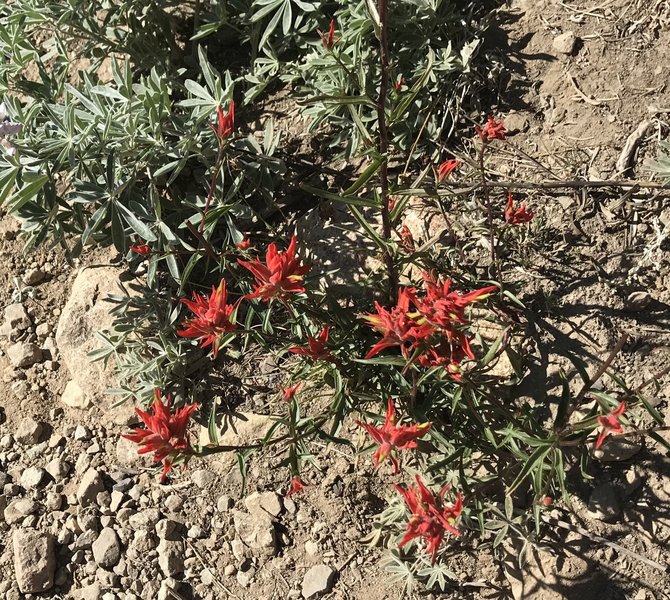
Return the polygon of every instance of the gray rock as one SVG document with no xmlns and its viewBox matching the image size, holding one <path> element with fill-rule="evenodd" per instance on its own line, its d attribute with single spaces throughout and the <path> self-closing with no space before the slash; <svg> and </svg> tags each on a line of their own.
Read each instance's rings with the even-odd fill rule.
<svg viewBox="0 0 670 600">
<path fill-rule="evenodd" d="M 244 502 L 247 509 L 251 514 L 268 514 L 274 517 L 280 516 L 279 515 L 283 509 L 282 498 L 274 492 L 265 492 L 261 493 L 255 492 L 247 497 Z"/>
<path fill-rule="evenodd" d="M 68 406 L 78 409 L 86 409 L 91 406 L 91 402 L 77 382 L 71 380 L 67 384 L 61 396 L 61 401 Z"/>
<path fill-rule="evenodd" d="M 624 307 L 626 310 L 633 311 L 643 310 L 647 308 L 652 301 L 652 296 L 646 291 L 636 291 L 629 294 L 624 304 Z"/>
<path fill-rule="evenodd" d="M 142 529 L 149 530 L 153 530 L 161 517 L 160 511 L 156 508 L 149 508 L 130 516 L 129 521 L 130 527 L 136 530 Z"/>
<path fill-rule="evenodd" d="M 237 568 L 233 564 L 229 564 L 225 566 L 224 571 L 224 576 L 229 577 L 233 576 L 237 572 Z"/>
<path fill-rule="evenodd" d="M 31 326 L 31 320 L 23 305 L 17 303 L 8 305 L 5 309 L 4 314 L 3 334 L 6 331 L 23 331 L 27 329 Z"/>
<path fill-rule="evenodd" d="M 554 49 L 561 54 L 570 55 L 574 52 L 578 39 L 578 37 L 571 31 L 567 31 L 555 37 L 552 45 Z"/>
<path fill-rule="evenodd" d="M 229 509 L 233 507 L 234 501 L 228 495 L 223 495 L 218 498 L 217 503 L 217 510 L 222 513 L 226 513 Z"/>
<path fill-rule="evenodd" d="M 165 500 L 164 505 L 167 510 L 174 513 L 179 512 L 183 506 L 183 499 L 175 494 L 170 494 Z"/>
<path fill-rule="evenodd" d="M 610 483 L 605 483 L 597 486 L 593 489 L 588 505 L 588 511 L 590 516 L 603 521 L 613 521 L 621 513 L 621 509 L 616 488 Z"/>
<path fill-rule="evenodd" d="M 253 578 L 256 574 L 256 570 L 253 566 L 249 566 L 249 568 L 245 570 L 240 569 L 236 572 L 236 578 L 238 582 L 241 587 L 246 588 L 252 583 Z"/>
<path fill-rule="evenodd" d="M 53 458 L 46 466 L 46 470 L 49 475 L 57 482 L 61 481 L 68 474 L 70 470 L 70 465 L 65 461 L 59 458 Z"/>
<path fill-rule="evenodd" d="M 15 524 L 23 520 L 27 516 L 31 515 L 37 512 L 39 508 L 39 504 L 32 500 L 27 498 L 23 499 L 14 500 L 8 504 L 4 511 L 4 518 L 6 523 L 11 524 Z"/>
<path fill-rule="evenodd" d="M 25 593 L 40 593 L 48 590 L 53 587 L 55 567 L 56 566 L 55 545 L 53 536 L 33 530 L 18 529 L 13 533 L 14 566 L 16 579 L 20 592 Z"/>
<path fill-rule="evenodd" d="M 302 584 L 302 594 L 305 599 L 314 598 L 321 594 L 328 592 L 332 588 L 336 574 L 336 571 L 326 564 L 315 565 L 315 566 L 308 570 L 303 579 Z"/>
<path fill-rule="evenodd" d="M 176 541 L 160 540 L 158 547 L 158 561 L 159 567 L 163 574 L 169 577 L 173 577 L 183 572 L 184 568 L 184 556 L 183 543 Z"/>
<path fill-rule="evenodd" d="M 30 467 L 25 469 L 21 475 L 20 482 L 21 486 L 28 490 L 36 488 L 44 481 L 46 473 L 45 470 L 37 467 Z"/>
<path fill-rule="evenodd" d="M 235 529 L 241 540 L 251 549 L 267 556 L 274 556 L 277 551 L 277 543 L 276 534 L 273 522 L 269 515 L 258 514 L 252 515 L 238 511 L 234 511 L 234 523 Z"/>
<path fill-rule="evenodd" d="M 199 469 L 192 472 L 191 479 L 195 485 L 201 489 L 205 489 L 214 481 L 215 477 L 214 473 L 205 469 Z"/>
<path fill-rule="evenodd" d="M 59 493 L 53 491 L 49 491 L 46 496 L 45 504 L 46 508 L 52 511 L 57 511 L 62 507 L 63 503 L 63 495 Z"/>
<path fill-rule="evenodd" d="M 600 448 L 593 452 L 594 457 L 603 462 L 619 462 L 627 460 L 631 458 L 641 450 L 641 444 L 633 440 L 621 437 L 608 437 Z"/>
<path fill-rule="evenodd" d="M 32 268 L 27 270 L 23 277 L 23 281 L 25 285 L 32 286 L 38 284 L 45 279 L 46 275 L 41 269 L 37 268 Z"/>
<path fill-rule="evenodd" d="M 29 417 L 25 417 L 20 423 L 14 435 L 14 439 L 21 444 L 30 445 L 37 443 L 43 431 L 43 425 L 37 422 L 33 419 Z"/>
<path fill-rule="evenodd" d="M 117 490 L 113 490 L 111 494 L 110 511 L 113 513 L 117 512 L 123 502 L 126 496 L 121 492 Z"/>
<path fill-rule="evenodd" d="M 133 537 L 128 546 L 127 556 L 132 560 L 142 562 L 150 551 L 154 550 L 158 545 L 158 541 L 155 535 L 145 530 L 139 530 L 134 532 Z"/>
<path fill-rule="evenodd" d="M 91 438 L 91 434 L 87 427 L 81 425 L 77 425 L 74 432 L 73 436 L 75 441 L 86 441 Z"/>
<path fill-rule="evenodd" d="M 26 368 L 38 363 L 42 360 L 43 356 L 41 349 L 36 345 L 30 342 L 16 342 L 8 347 L 6 351 L 7 356 L 11 364 L 16 367 L 22 368 Z"/>
<path fill-rule="evenodd" d="M 93 504 L 99 492 L 104 491 L 104 487 L 101 475 L 95 468 L 89 468 L 82 477 L 78 488 L 76 497 L 80 505 L 85 507 Z"/>
<path fill-rule="evenodd" d="M 117 564 L 120 558 L 121 550 L 119 539 L 115 531 L 111 528 L 107 527 L 102 530 L 92 546 L 93 556 L 96 563 L 105 568 L 110 568 Z"/>
<path fill-rule="evenodd" d="M 179 523 L 170 519 L 162 519 L 155 525 L 156 532 L 161 539 L 174 540 L 179 539 L 176 533 L 179 527 Z"/>
<path fill-rule="evenodd" d="M 98 581 L 89 585 L 72 591 L 72 596 L 73 600 L 100 600 L 102 593 L 101 585 Z"/>
</svg>

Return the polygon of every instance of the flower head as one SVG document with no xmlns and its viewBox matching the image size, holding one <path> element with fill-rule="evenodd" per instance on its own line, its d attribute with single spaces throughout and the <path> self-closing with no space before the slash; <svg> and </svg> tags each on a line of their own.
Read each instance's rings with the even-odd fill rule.
<svg viewBox="0 0 670 600">
<path fill-rule="evenodd" d="M 416 250 L 414 239 L 411 231 L 407 225 L 403 224 L 401 230 L 401 242 L 403 247 L 407 253 L 411 254 L 415 252 Z"/>
<path fill-rule="evenodd" d="M 392 399 L 389 398 L 384 424 L 378 428 L 366 423 L 357 421 L 358 425 L 364 428 L 379 446 L 374 455 L 375 466 L 379 466 L 386 458 L 390 458 L 394 469 L 394 474 L 398 474 L 398 462 L 394 454 L 399 450 L 417 448 L 416 439 L 422 437 L 432 427 L 431 423 L 426 423 L 410 425 L 397 425 L 397 414 Z"/>
<path fill-rule="evenodd" d="M 282 391 L 282 396 L 284 401 L 289 402 L 294 398 L 297 391 L 302 385 L 302 382 L 298 382 L 298 383 L 292 386 L 285 387 Z"/>
<path fill-rule="evenodd" d="M 450 159 L 441 163 L 437 168 L 433 167 L 434 169 L 436 179 L 439 184 L 446 179 L 461 163 L 461 161 L 456 159 Z"/>
<path fill-rule="evenodd" d="M 196 315 L 183 323 L 183 328 L 176 333 L 182 337 L 198 339 L 201 347 L 204 348 L 211 345 L 214 358 L 216 358 L 222 335 L 236 329 L 234 318 L 235 306 L 227 303 L 227 293 L 225 280 L 221 280 L 217 289 L 213 285 L 211 295 L 205 296 L 194 292 L 192 300 L 184 299 L 180 300 Z"/>
<path fill-rule="evenodd" d="M 300 476 L 297 475 L 292 478 L 289 489 L 286 494 L 286 497 L 289 497 L 295 494 L 302 492 L 304 489 L 306 484 L 301 480 Z"/>
<path fill-rule="evenodd" d="M 602 429 L 595 443 L 595 449 L 599 449 L 602 445 L 607 436 L 608 436 L 612 433 L 623 433 L 623 427 L 620 421 L 620 418 L 626 410 L 626 403 L 622 400 L 617 407 L 605 416 L 598 416 L 598 422 L 602 428 Z"/>
<path fill-rule="evenodd" d="M 152 254 L 152 250 L 150 246 L 146 244 L 137 244 L 129 246 L 129 250 L 136 254 L 142 256 L 146 256 Z"/>
<path fill-rule="evenodd" d="M 224 141 L 233 134 L 234 126 L 235 103 L 232 99 L 228 110 L 224 115 L 223 107 L 219 104 L 217 111 L 217 121 L 216 126 L 210 125 L 220 143 Z"/>
<path fill-rule="evenodd" d="M 461 536 L 454 524 L 461 513 L 463 504 L 463 498 L 461 493 L 457 493 L 455 503 L 451 506 L 444 506 L 444 496 L 450 488 L 449 484 L 444 486 L 436 497 L 422 482 L 418 474 L 416 477 L 417 487 L 408 489 L 395 485 L 396 490 L 401 494 L 412 514 L 407 524 L 406 532 L 399 545 L 401 548 L 410 541 L 418 537 L 424 538 L 426 542 L 426 547 L 434 563 L 445 534 L 448 532 L 456 536 Z"/>
<path fill-rule="evenodd" d="M 274 298 L 285 301 L 293 294 L 304 292 L 304 274 L 310 270 L 310 265 L 301 265 L 301 260 L 295 257 L 297 240 L 294 234 L 286 251 L 282 252 L 278 251 L 275 242 L 269 245 L 266 254 L 266 260 L 264 265 L 260 260 L 246 261 L 238 259 L 240 265 L 252 272 L 256 279 L 256 285 L 253 293 L 246 295 L 246 299 L 257 298 L 268 301 Z"/>
<path fill-rule="evenodd" d="M 325 34 L 320 31 L 319 32 L 322 42 L 325 48 L 330 49 L 340 40 L 335 38 L 336 23 L 335 18 L 331 19 L 329 30 L 327 34 Z"/>
<path fill-rule="evenodd" d="M 248 238 L 244 238 L 242 241 L 236 244 L 236 248 L 241 249 L 239 250 L 244 250 L 248 249 L 251 245 L 251 240 Z"/>
<path fill-rule="evenodd" d="M 502 122 L 496 122 L 493 117 L 489 116 L 487 122 L 483 128 L 475 125 L 475 130 L 483 142 L 486 143 L 495 139 L 506 140 L 506 130 Z"/>
<path fill-rule="evenodd" d="M 528 222 L 533 219 L 534 213 L 527 209 L 525 202 L 518 207 L 514 201 L 511 191 L 508 195 L 508 201 L 505 210 L 505 219 L 508 224 L 520 224 Z"/>
<path fill-rule="evenodd" d="M 138 454 L 154 453 L 154 461 L 163 463 L 163 471 L 161 477 L 161 482 L 165 479 L 175 460 L 182 457 L 189 458 L 193 453 L 193 449 L 190 443 L 187 428 L 189 420 L 197 408 L 197 404 L 188 405 L 176 410 L 171 411 L 171 396 L 167 396 L 166 403 L 163 403 L 160 390 L 156 389 L 154 401 L 151 407 L 153 415 L 136 408 L 137 414 L 144 424 L 145 428 L 135 430 L 128 434 L 122 434 L 123 437 L 139 445 Z"/>
<path fill-rule="evenodd" d="M 289 348 L 289 352 L 307 357 L 315 361 L 324 360 L 333 362 L 335 360 L 332 354 L 327 349 L 327 345 L 329 337 L 329 326 L 325 325 L 316 338 L 308 335 L 308 343 L 307 347 L 298 347 L 298 346 Z"/>
</svg>

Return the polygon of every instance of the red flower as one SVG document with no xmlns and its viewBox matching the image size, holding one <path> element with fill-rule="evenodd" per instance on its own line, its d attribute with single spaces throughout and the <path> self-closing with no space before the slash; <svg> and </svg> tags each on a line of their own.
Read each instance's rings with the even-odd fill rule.
<svg viewBox="0 0 670 600">
<path fill-rule="evenodd" d="M 620 418 L 626 409 L 626 403 L 622 400 L 619 405 L 606 416 L 598 416 L 598 421 L 602 429 L 595 443 L 595 449 L 599 449 L 602 445 L 607 436 L 608 436 L 612 433 L 623 433 L 623 427 L 620 421 Z"/>
<path fill-rule="evenodd" d="M 335 19 L 331 19 L 329 30 L 327 34 L 324 34 L 320 31 L 318 31 L 320 35 L 322 41 L 325 48 L 330 49 L 340 40 L 335 38 L 335 32 L 336 24 Z"/>
<path fill-rule="evenodd" d="M 389 310 L 375 302 L 376 314 L 369 314 L 361 316 L 374 328 L 384 335 L 383 339 L 373 346 L 365 357 L 369 359 L 388 347 L 400 346 L 404 355 L 408 356 L 408 347 L 430 334 L 426 328 L 418 325 L 415 319 L 415 315 L 410 314 L 410 303 L 415 292 L 414 288 L 404 288 L 399 291 L 397 306 Z"/>
<path fill-rule="evenodd" d="M 486 125 L 482 128 L 475 126 L 475 130 L 485 144 L 495 139 L 505 140 L 506 130 L 502 122 L 496 122 L 493 117 L 489 116 Z"/>
<path fill-rule="evenodd" d="M 194 292 L 192 300 L 184 299 L 180 300 L 196 315 L 183 323 L 183 329 L 176 333 L 182 337 L 198 339 L 201 347 L 212 346 L 214 359 L 216 358 L 221 337 L 226 333 L 235 329 L 234 315 L 235 307 L 231 304 L 226 304 L 227 298 L 226 282 L 222 279 L 217 289 L 213 285 L 211 295 L 205 296 Z"/>
<path fill-rule="evenodd" d="M 394 474 L 398 473 L 398 462 L 395 456 L 396 450 L 417 448 L 417 444 L 414 440 L 423 436 L 431 427 L 431 423 L 426 423 L 411 425 L 397 425 L 397 414 L 392 399 L 389 398 L 384 424 L 380 428 L 376 428 L 369 424 L 357 420 L 358 425 L 364 428 L 379 446 L 374 455 L 375 466 L 379 466 L 386 458 L 390 458 L 394 469 Z"/>
<path fill-rule="evenodd" d="M 435 174 L 436 179 L 439 184 L 446 179 L 461 163 L 461 161 L 454 159 L 450 159 L 441 163 L 437 168 L 433 167 Z"/>
<path fill-rule="evenodd" d="M 141 256 L 146 256 L 151 254 L 152 250 L 150 246 L 146 244 L 138 244 L 129 246 L 130 251 Z"/>
<path fill-rule="evenodd" d="M 139 445 L 138 454 L 153 453 L 155 462 L 163 462 L 161 481 L 165 480 L 166 475 L 170 471 L 175 460 L 182 457 L 189 458 L 193 453 L 193 449 L 190 443 L 187 428 L 189 420 L 198 405 L 193 403 L 171 412 L 171 398 L 168 394 L 166 404 L 162 402 L 160 390 L 156 389 L 154 401 L 152 407 L 153 415 L 135 408 L 137 414 L 145 425 L 145 429 L 137 429 L 128 434 L 122 434 L 123 437 Z"/>
<path fill-rule="evenodd" d="M 295 475 L 291 481 L 290 487 L 286 494 L 286 497 L 289 497 L 295 494 L 303 491 L 306 484 L 301 480 L 300 476 Z"/>
<path fill-rule="evenodd" d="M 278 252 L 275 244 L 271 243 L 268 247 L 266 254 L 266 265 L 259 260 L 249 261 L 238 260 L 239 264 L 253 273 L 256 279 L 256 285 L 253 293 L 246 295 L 246 299 L 257 298 L 268 301 L 274 298 L 285 301 L 293 294 L 304 292 L 305 288 L 303 287 L 304 275 L 310 269 L 309 265 L 300 265 L 301 261 L 295 257 L 296 245 L 296 238 L 294 234 L 288 248 L 285 252 Z"/>
<path fill-rule="evenodd" d="M 329 337 L 329 326 L 325 325 L 317 337 L 308 336 L 308 347 L 293 347 L 289 348 L 289 352 L 308 357 L 315 361 L 324 360 L 334 362 L 334 357 L 326 348 Z"/>
<path fill-rule="evenodd" d="M 454 524 L 461 513 L 463 504 L 463 498 L 461 493 L 457 494 L 455 504 L 451 506 L 445 506 L 443 501 L 445 493 L 450 489 L 449 485 L 444 486 L 436 498 L 422 482 L 420 477 L 416 475 L 417 487 L 409 489 L 394 485 L 397 491 L 401 494 L 412 514 L 407 524 L 407 530 L 399 545 L 400 549 L 410 541 L 418 537 L 425 538 L 427 551 L 431 554 L 433 564 L 435 563 L 436 557 L 444 536 L 448 532 L 456 536 L 461 536 Z"/>
<path fill-rule="evenodd" d="M 488 286 L 462 295 L 450 290 L 452 281 L 447 278 L 443 283 L 432 273 L 423 273 L 425 294 L 424 298 L 412 298 L 420 314 L 433 326 L 444 329 L 453 329 L 454 325 L 467 323 L 465 316 L 465 309 L 468 305 L 486 298 L 498 290 L 497 286 Z"/>
<path fill-rule="evenodd" d="M 410 254 L 414 253 L 416 249 L 415 244 L 411 230 L 404 223 L 401 229 L 401 239 L 402 245 L 406 252 Z"/>
<path fill-rule="evenodd" d="M 249 238 L 245 238 L 240 242 L 235 245 L 239 249 L 244 250 L 248 249 L 251 245 L 251 242 Z"/>
<path fill-rule="evenodd" d="M 301 386 L 303 382 L 299 382 L 292 386 L 287 387 L 282 390 L 283 400 L 289 402 L 294 398 L 297 391 Z"/>
<path fill-rule="evenodd" d="M 401 74 L 393 84 L 393 86 L 396 92 L 400 93 L 405 83 L 405 79 Z"/>
<path fill-rule="evenodd" d="M 233 100 L 231 100 L 228 112 L 224 114 L 223 108 L 220 104 L 217 109 L 217 122 L 216 127 L 210 124 L 210 128 L 213 130 L 219 141 L 221 143 L 233 134 L 234 126 L 234 122 L 235 104 Z"/>
<path fill-rule="evenodd" d="M 505 219 L 507 223 L 514 224 L 520 224 L 528 222 L 532 219 L 534 215 L 533 212 L 527 209 L 525 202 L 517 207 L 513 199 L 511 191 L 508 195 L 508 201 L 505 210 Z"/>
</svg>

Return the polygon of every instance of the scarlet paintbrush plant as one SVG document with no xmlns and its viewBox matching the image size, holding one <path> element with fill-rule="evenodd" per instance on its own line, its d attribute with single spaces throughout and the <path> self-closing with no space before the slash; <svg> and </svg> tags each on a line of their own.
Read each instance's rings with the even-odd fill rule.
<svg viewBox="0 0 670 600">
<path fill-rule="evenodd" d="M 620 421 L 620 418 L 626 410 L 626 401 L 621 401 L 618 406 L 607 415 L 605 416 L 598 416 L 598 422 L 602 428 L 595 443 L 595 449 L 599 449 L 603 444 L 606 438 L 613 433 L 623 433 L 623 427 Z"/>
<path fill-rule="evenodd" d="M 183 328 L 177 332 L 180 337 L 197 339 L 202 349 L 212 345 L 213 357 L 217 356 L 220 344 L 223 336 L 236 328 L 235 319 L 235 306 L 227 303 L 226 281 L 222 280 L 217 288 L 212 287 L 212 292 L 207 296 L 194 292 L 192 300 L 184 299 L 180 300 L 196 315 L 183 323 Z"/>
<path fill-rule="evenodd" d="M 437 183 L 441 183 L 461 164 L 460 160 L 450 159 L 443 162 L 436 168 L 434 166 L 435 176 Z"/>
<path fill-rule="evenodd" d="M 336 24 L 335 18 L 331 20 L 328 32 L 325 34 L 319 31 L 320 36 L 323 44 L 326 49 L 331 49 L 340 40 L 335 38 Z"/>
<path fill-rule="evenodd" d="M 216 126 L 210 124 L 210 127 L 215 134 L 219 143 L 222 144 L 231 136 L 234 130 L 235 112 L 235 102 L 231 100 L 228 111 L 224 113 L 223 108 L 220 104 L 217 109 L 217 119 Z"/>
<path fill-rule="evenodd" d="M 431 423 L 425 423 L 410 425 L 397 425 L 398 419 L 393 400 L 389 397 L 384 424 L 379 428 L 357 420 L 358 425 L 364 428 L 379 446 L 374 455 L 374 462 L 377 467 L 389 457 L 393 466 L 394 474 L 398 474 L 399 466 L 396 455 L 399 450 L 415 449 L 417 445 L 415 440 L 426 434 L 431 429 Z"/>
<path fill-rule="evenodd" d="M 396 490 L 401 494 L 411 512 L 405 534 L 398 547 L 403 547 L 412 540 L 420 537 L 424 539 L 433 564 L 435 563 L 439 549 L 447 532 L 460 537 L 460 533 L 454 525 L 461 513 L 463 505 L 463 497 L 459 492 L 452 507 L 444 504 L 444 496 L 450 489 L 449 485 L 444 486 L 436 496 L 425 486 L 418 475 L 416 475 L 416 487 L 407 489 L 395 484 Z"/>
<path fill-rule="evenodd" d="M 483 142 L 487 143 L 496 139 L 502 140 L 506 140 L 506 130 L 503 122 L 496 121 L 493 117 L 489 116 L 487 119 L 487 123 L 483 127 L 475 126 L 475 131 Z"/>
<path fill-rule="evenodd" d="M 180 460 L 186 461 L 195 453 L 189 441 L 188 425 L 191 417 L 198 407 L 195 403 L 173 411 L 171 407 L 171 398 L 168 394 L 165 404 L 163 402 L 160 390 L 156 389 L 154 401 L 151 407 L 153 415 L 136 408 L 136 412 L 144 424 L 144 428 L 137 429 L 130 433 L 122 435 L 123 437 L 139 445 L 138 454 L 153 453 L 155 462 L 164 464 L 161 476 L 161 481 L 165 480 L 175 461 Z"/>
<path fill-rule="evenodd" d="M 256 279 L 255 287 L 253 292 L 245 296 L 248 299 L 259 298 L 265 301 L 276 299 L 287 301 L 293 295 L 304 292 L 304 274 L 309 271 L 310 265 L 301 265 L 301 260 L 296 257 L 296 250 L 297 240 L 295 234 L 291 239 L 289 246 L 285 252 L 278 251 L 275 243 L 269 244 L 266 254 L 266 260 L 264 265 L 260 260 L 246 261 L 238 259 L 240 265 L 252 272 Z"/>
<path fill-rule="evenodd" d="M 308 336 L 308 343 L 307 347 L 301 346 L 296 346 L 289 348 L 289 352 L 307 357 L 315 361 L 323 360 L 330 361 L 335 361 L 334 357 L 327 348 L 327 345 L 329 337 L 329 328 L 326 324 L 317 337 Z"/>
<path fill-rule="evenodd" d="M 505 219 L 508 224 L 522 224 L 531 221 L 534 215 L 533 212 L 527 209 L 525 202 L 518 207 L 514 201 L 511 191 L 508 195 L 508 201 L 505 210 Z"/>
</svg>

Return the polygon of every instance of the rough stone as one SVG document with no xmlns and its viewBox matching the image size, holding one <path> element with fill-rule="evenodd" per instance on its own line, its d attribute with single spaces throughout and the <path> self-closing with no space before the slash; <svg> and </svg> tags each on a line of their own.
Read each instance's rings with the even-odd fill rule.
<svg viewBox="0 0 670 600">
<path fill-rule="evenodd" d="M 26 517 L 33 514 L 38 511 L 39 505 L 34 501 L 27 498 L 14 500 L 8 504 L 4 511 L 4 518 L 7 524 L 14 524 L 20 522 Z"/>
<path fill-rule="evenodd" d="M 73 436 L 75 441 L 86 441 L 90 439 L 91 435 L 89 429 L 82 425 L 77 425 L 74 432 Z"/>
<path fill-rule="evenodd" d="M 33 489 L 39 487 L 43 481 L 46 473 L 44 469 L 36 467 L 30 467 L 25 469 L 21 475 L 20 482 L 21 486 L 27 489 Z"/>
<path fill-rule="evenodd" d="M 234 523 L 235 529 L 241 540 L 251 549 L 259 552 L 265 555 L 272 556 L 276 554 L 277 550 L 277 542 L 275 529 L 272 520 L 268 515 L 264 515 L 260 513 L 253 515 L 239 511 L 234 511 Z"/>
<path fill-rule="evenodd" d="M 233 499 L 226 495 L 223 495 L 218 498 L 217 503 L 217 510 L 222 513 L 226 513 L 234 504 Z"/>
<path fill-rule="evenodd" d="M 104 490 L 104 487 L 101 475 L 95 468 L 89 468 L 82 477 L 76 494 L 77 500 L 81 506 L 88 506 L 94 503 L 98 493 Z"/>
<path fill-rule="evenodd" d="M 55 544 L 53 536 L 33 530 L 17 529 L 13 535 L 13 546 L 15 574 L 20 593 L 40 593 L 51 589 L 53 585 L 56 562 L 55 551 Z"/>
<path fill-rule="evenodd" d="M 153 530 L 161 517 L 160 512 L 157 508 L 148 508 L 130 516 L 129 521 L 129 525 L 136 530 L 142 529 L 149 530 Z"/>
<path fill-rule="evenodd" d="M 184 558 L 183 543 L 176 541 L 160 540 L 158 547 L 158 563 L 161 570 L 166 576 L 171 577 L 175 576 L 183 572 L 184 568 Z"/>
<path fill-rule="evenodd" d="M 27 368 L 41 361 L 43 357 L 41 349 L 36 345 L 30 342 L 25 342 L 21 341 L 10 345 L 7 349 L 6 352 L 10 362 L 13 366 L 21 368 Z"/>
<path fill-rule="evenodd" d="M 579 38 L 571 31 L 567 31 L 555 37 L 552 44 L 554 50 L 562 54 L 569 55 L 573 54 Z"/>
<path fill-rule="evenodd" d="M 23 277 L 23 281 L 25 285 L 32 286 L 36 285 L 45 280 L 46 275 L 41 269 L 37 268 L 31 268 L 26 271 Z"/>
<path fill-rule="evenodd" d="M 591 517 L 604 521 L 613 521 L 620 514 L 621 509 L 616 488 L 610 483 L 604 483 L 595 487 L 592 492 L 588 505 L 588 511 Z"/>
<path fill-rule="evenodd" d="M 302 594 L 305 599 L 314 598 L 331 590 L 337 572 L 329 566 L 324 564 L 315 565 L 315 566 L 308 570 L 303 579 L 302 584 Z"/>
<path fill-rule="evenodd" d="M 61 396 L 61 401 L 68 406 L 77 409 L 86 409 L 91 406 L 91 402 L 89 398 L 87 398 L 84 392 L 77 382 L 71 380 L 67 384 Z"/>
<path fill-rule="evenodd" d="M 4 315 L 3 333 L 14 331 L 23 331 L 27 329 L 31 326 L 31 320 L 24 307 L 22 304 L 15 303 L 9 305 L 5 308 Z"/>
<path fill-rule="evenodd" d="M 119 539 L 116 533 L 112 528 L 107 527 L 102 530 L 92 546 L 93 556 L 97 564 L 105 568 L 110 568 L 117 564 L 120 558 L 121 550 Z"/>
<path fill-rule="evenodd" d="M 38 443 L 40 437 L 43 431 L 43 425 L 37 422 L 33 419 L 29 417 L 25 417 L 20 423 L 14 435 L 14 439 L 21 444 L 30 445 Z"/>
<path fill-rule="evenodd" d="M 60 481 L 65 477 L 66 477 L 70 470 L 70 465 L 65 461 L 59 458 L 53 458 L 46 466 L 46 471 L 56 482 Z"/>
<path fill-rule="evenodd" d="M 624 304 L 625 310 L 633 311 L 644 310 L 652 303 L 652 296 L 646 291 L 635 291 L 628 295 Z"/>
<path fill-rule="evenodd" d="M 244 501 L 247 510 L 252 514 L 269 514 L 274 517 L 278 517 L 283 508 L 282 500 L 280 496 L 274 492 L 265 492 L 261 493 L 255 492 L 246 497 Z"/>
<path fill-rule="evenodd" d="M 195 485 L 202 489 L 206 488 L 213 482 L 215 478 L 215 474 L 209 470 L 203 469 L 196 469 L 191 475 L 191 479 Z"/>
</svg>

